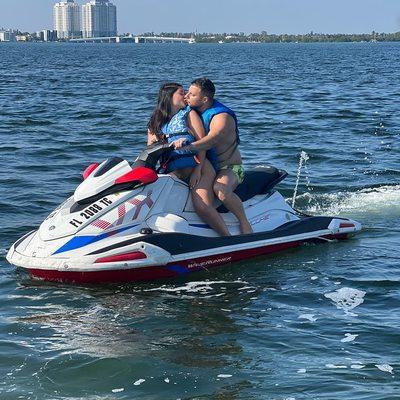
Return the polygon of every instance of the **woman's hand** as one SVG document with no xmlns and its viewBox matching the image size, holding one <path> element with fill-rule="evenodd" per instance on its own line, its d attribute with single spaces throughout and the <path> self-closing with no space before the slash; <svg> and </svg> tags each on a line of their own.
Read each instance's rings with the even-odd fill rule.
<svg viewBox="0 0 400 400">
<path fill-rule="evenodd" d="M 199 182 L 201 178 L 201 165 L 197 165 L 199 166 L 195 167 L 190 177 L 189 187 L 191 190 L 195 189 Z"/>
<path fill-rule="evenodd" d="M 173 142 L 173 144 L 176 149 L 180 149 L 186 145 L 184 144 L 188 141 L 186 140 L 188 139 L 182 138 L 180 139 L 179 139 Z"/>
</svg>

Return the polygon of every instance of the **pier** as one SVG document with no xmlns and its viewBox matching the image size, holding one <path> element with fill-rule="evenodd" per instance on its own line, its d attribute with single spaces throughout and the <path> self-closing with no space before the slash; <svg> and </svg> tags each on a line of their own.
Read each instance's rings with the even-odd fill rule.
<svg viewBox="0 0 400 400">
<path fill-rule="evenodd" d="M 128 36 L 122 36 L 102 37 L 86 38 L 72 39 L 68 41 L 76 43 L 195 43 L 195 39 L 191 38 L 178 38 L 170 37 L 148 36 L 136 36 L 130 35 Z"/>
</svg>

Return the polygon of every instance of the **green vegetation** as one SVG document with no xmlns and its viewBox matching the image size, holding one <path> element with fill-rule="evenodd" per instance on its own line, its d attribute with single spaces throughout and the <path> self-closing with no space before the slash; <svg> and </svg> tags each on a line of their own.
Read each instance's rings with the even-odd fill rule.
<svg viewBox="0 0 400 400">
<path fill-rule="evenodd" d="M 143 36 L 158 36 L 165 37 L 188 38 L 192 37 L 199 43 L 215 43 L 222 42 L 226 43 L 237 42 L 243 42 L 247 43 L 252 42 L 270 43 L 291 42 L 302 42 L 306 43 L 313 42 L 369 42 L 374 41 L 381 42 L 400 41 L 400 32 L 392 33 L 383 33 L 373 32 L 369 34 L 324 34 L 311 32 L 307 34 L 295 35 L 284 34 L 280 35 L 274 34 L 268 34 L 265 30 L 260 33 L 256 33 L 246 34 L 242 32 L 238 33 L 195 33 L 162 32 L 160 33 L 148 32 L 143 34 Z"/>
</svg>

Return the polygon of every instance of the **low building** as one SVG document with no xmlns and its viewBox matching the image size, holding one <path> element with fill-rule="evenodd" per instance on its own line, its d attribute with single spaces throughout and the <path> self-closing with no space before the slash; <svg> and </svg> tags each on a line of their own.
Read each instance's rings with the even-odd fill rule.
<svg viewBox="0 0 400 400">
<path fill-rule="evenodd" d="M 44 41 L 43 32 L 45 31 L 37 31 L 36 34 L 36 40 L 39 41 Z"/>
<path fill-rule="evenodd" d="M 25 42 L 29 41 L 29 37 L 26 35 L 16 35 L 16 37 L 15 37 L 17 42 Z"/>
<path fill-rule="evenodd" d="M 12 30 L 6 30 L 2 29 L 4 30 L 0 30 L 0 42 L 14 42 L 16 39 L 16 32 Z"/>
<path fill-rule="evenodd" d="M 43 37 L 43 41 L 48 42 L 58 41 L 57 40 L 58 36 L 57 35 L 57 31 L 55 30 L 44 30 L 42 31 Z"/>
</svg>

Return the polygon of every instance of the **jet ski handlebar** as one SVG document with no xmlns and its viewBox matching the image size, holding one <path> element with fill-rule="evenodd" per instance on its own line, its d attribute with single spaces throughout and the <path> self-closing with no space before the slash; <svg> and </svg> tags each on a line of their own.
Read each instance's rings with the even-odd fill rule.
<svg viewBox="0 0 400 400">
<path fill-rule="evenodd" d="M 133 168 L 142 166 L 156 170 L 157 163 L 162 156 L 174 150 L 174 144 L 170 143 L 160 142 L 160 141 L 152 144 L 145 149 L 139 155 L 132 166 Z"/>
</svg>

